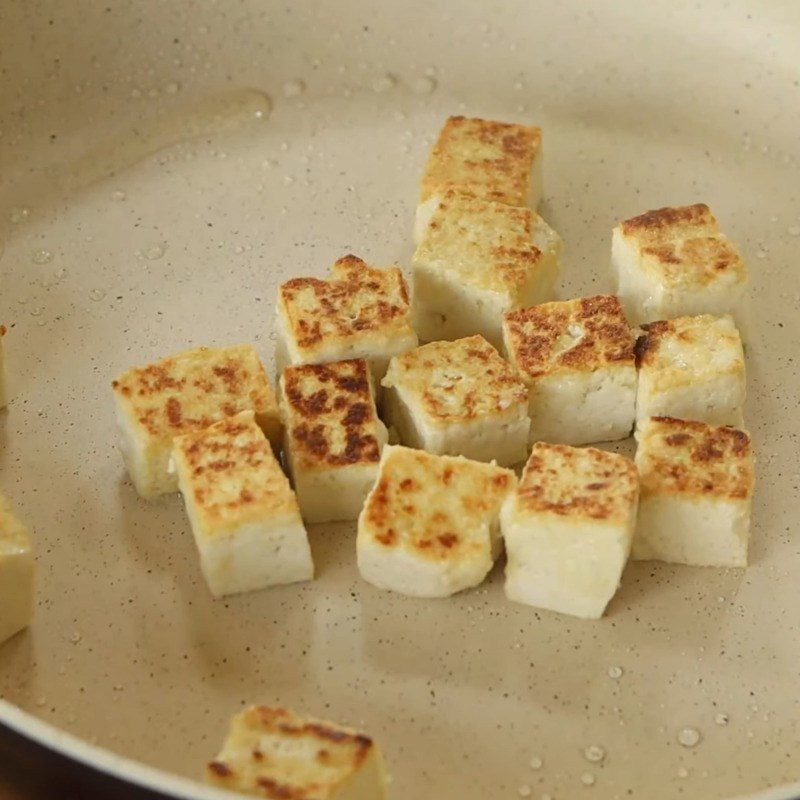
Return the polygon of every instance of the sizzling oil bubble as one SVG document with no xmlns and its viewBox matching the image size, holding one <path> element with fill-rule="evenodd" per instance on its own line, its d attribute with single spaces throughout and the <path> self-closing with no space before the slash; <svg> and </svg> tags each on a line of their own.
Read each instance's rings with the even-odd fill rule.
<svg viewBox="0 0 800 800">
<path fill-rule="evenodd" d="M 584 756 L 588 761 L 596 763 L 602 762 L 605 757 L 605 749 L 597 745 L 590 745 L 584 749 Z"/>
<path fill-rule="evenodd" d="M 691 748 L 697 745 L 701 739 L 701 734 L 696 728 L 690 727 L 683 727 L 678 733 L 677 738 L 679 743 L 684 747 Z"/>
<path fill-rule="evenodd" d="M 413 81 L 412 86 L 412 90 L 417 94 L 430 94 L 434 92 L 437 87 L 436 81 L 431 76 L 424 76 Z"/>
<path fill-rule="evenodd" d="M 162 258 L 166 251 L 166 244 L 161 243 L 157 243 L 144 250 L 142 254 L 148 260 L 158 260 Z"/>
<path fill-rule="evenodd" d="M 373 78 L 372 85 L 373 90 L 377 93 L 384 93 L 394 88 L 397 82 L 395 77 L 388 73 Z"/>
<path fill-rule="evenodd" d="M 42 308 L 37 306 L 30 309 L 30 315 L 36 317 L 41 316 L 43 310 Z"/>
<path fill-rule="evenodd" d="M 677 771 L 677 775 L 681 778 L 687 778 L 689 774 L 689 770 L 685 767 L 681 766 Z"/>
<path fill-rule="evenodd" d="M 127 196 L 125 192 L 121 190 L 116 190 L 111 194 L 111 198 L 116 201 L 122 201 L 126 200 Z"/>
<path fill-rule="evenodd" d="M 518 794 L 520 797 L 527 798 L 531 796 L 532 790 L 530 786 L 525 784 L 518 786 Z"/>
<path fill-rule="evenodd" d="M 531 769 L 537 770 L 541 768 L 543 764 L 543 760 L 537 756 L 533 756 L 529 762 Z"/>
<path fill-rule="evenodd" d="M 32 255 L 32 261 L 36 264 L 45 264 L 50 262 L 53 258 L 53 253 L 46 249 L 40 249 L 35 251 Z"/>
<path fill-rule="evenodd" d="M 590 787 L 594 785 L 596 781 L 595 775 L 589 772 L 586 772 L 582 774 L 580 779 L 582 784 L 585 786 Z"/>
<path fill-rule="evenodd" d="M 620 679 L 623 674 L 623 669 L 619 666 L 613 665 L 608 668 L 608 674 L 609 678 L 616 680 Z"/>
<path fill-rule="evenodd" d="M 728 724 L 729 720 L 729 714 L 722 712 L 716 714 L 715 721 L 717 725 L 724 726 Z"/>
<path fill-rule="evenodd" d="M 283 93 L 285 97 L 290 98 L 301 96 L 305 91 L 305 83 L 299 79 L 293 79 L 285 82 L 283 86 Z"/>
<path fill-rule="evenodd" d="M 95 302 L 98 302 L 104 299 L 106 292 L 102 289 L 97 288 L 91 290 L 89 294 L 90 299 Z"/>
<path fill-rule="evenodd" d="M 27 207 L 15 207 L 10 210 L 9 214 L 9 218 L 12 223 L 17 224 L 25 222 L 29 219 L 30 211 Z"/>
</svg>

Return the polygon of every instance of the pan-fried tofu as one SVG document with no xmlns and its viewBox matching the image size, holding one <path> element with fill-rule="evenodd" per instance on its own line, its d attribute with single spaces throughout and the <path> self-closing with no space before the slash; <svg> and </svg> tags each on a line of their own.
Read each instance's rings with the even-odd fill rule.
<svg viewBox="0 0 800 800">
<path fill-rule="evenodd" d="M 35 598 L 34 589 L 35 565 L 33 553 L 28 531 L 15 515 L 8 500 L 0 493 L 0 644 L 30 624 L 33 615 Z"/>
<path fill-rule="evenodd" d="M 291 711 L 263 706 L 252 706 L 232 717 L 227 738 L 220 753 L 206 767 L 206 782 L 219 787 L 254 796 L 276 800 L 384 800 L 386 779 L 382 756 L 376 743 L 366 735 L 331 722 L 300 716 Z"/>
<path fill-rule="evenodd" d="M 426 228 L 443 195 L 451 189 L 462 194 L 515 206 L 527 206 L 534 210 L 538 207 L 542 194 L 542 172 L 541 129 L 537 127 L 459 116 L 447 120 L 430 154 L 421 183 L 421 193 L 415 221 L 414 236 L 415 243 L 419 243 Z"/>
<path fill-rule="evenodd" d="M 448 192 L 443 195 L 413 257 L 414 290 L 412 308 L 415 329 L 423 342 L 458 338 L 479 333 L 498 348 L 502 344 L 502 317 L 505 312 L 553 299 L 563 241 L 539 215 L 527 208 L 513 207 L 500 203 Z"/>
<path fill-rule="evenodd" d="M 494 461 L 502 466 L 511 466 L 526 460 L 529 425 L 527 388 L 512 368 L 482 336 L 477 335 L 452 342 L 435 342 L 419 347 L 393 359 L 383 381 L 385 412 L 388 424 L 396 430 L 402 444 L 440 455 L 460 455 L 479 461 Z"/>
<path fill-rule="evenodd" d="M 6 408 L 8 401 L 8 394 L 6 372 L 4 349 L 3 340 L 7 330 L 4 325 L 0 325 L 0 409 Z"/>
<path fill-rule="evenodd" d="M 173 464 L 200 555 L 202 572 L 213 595 L 217 597 L 277 585 L 309 580 L 313 577 L 313 565 L 308 541 L 294 493 L 252 411 L 245 411 L 198 431 L 177 437 L 174 444 Z"/>
<path fill-rule="evenodd" d="M 112 383 L 116 404 L 118 426 L 121 434 L 120 447 L 130 476 L 140 495 L 149 499 L 178 490 L 176 476 L 168 470 L 173 441 L 176 436 L 201 430 L 219 420 L 250 409 L 276 449 L 280 448 L 282 429 L 276 398 L 259 357 L 252 345 L 237 345 L 223 348 L 200 347 L 177 354 L 150 365 L 130 369 Z"/>
<path fill-rule="evenodd" d="M 530 440 L 575 445 L 614 440 L 627 437 L 633 429 L 637 378 L 634 351 L 634 336 L 628 325 L 619 300 L 610 294 L 593 297 L 547 303 L 506 314 L 503 323 L 504 345 L 510 361 L 529 388 Z"/>
<path fill-rule="evenodd" d="M 279 290 L 276 313 L 278 340 L 276 358 L 279 375 L 286 366 L 320 363 L 360 358 L 368 359 L 376 381 L 382 377 L 391 357 L 417 345 L 418 340 L 410 320 L 410 303 L 408 287 L 401 270 L 397 267 L 382 269 L 373 268 L 357 257 L 348 255 L 334 263 L 330 279 L 296 278 L 283 283 Z"/>
<path fill-rule="evenodd" d="M 505 592 L 510 600 L 584 618 L 599 618 L 616 592 L 631 549 L 637 509 L 638 479 L 634 462 L 622 456 L 596 449 L 539 443 L 534 446 L 516 491 L 506 501 L 501 512 L 501 525 L 507 553 Z"/>
<path fill-rule="evenodd" d="M 632 555 L 633 559 L 662 561 L 701 566 L 742 567 L 747 565 L 747 559 L 754 480 L 754 463 L 750 438 L 746 432 L 732 427 L 715 427 L 699 421 L 688 421 L 665 417 L 654 417 L 642 422 L 636 433 L 638 444 L 636 459 L 641 478 L 641 499 Z"/>
<path fill-rule="evenodd" d="M 503 500 L 514 488 L 517 478 L 511 470 L 458 457 L 436 455 L 400 446 L 387 446 L 383 452 L 378 480 L 369 495 L 358 522 L 357 561 L 362 578 L 377 587 L 416 597 L 441 598 L 481 584 L 500 552 L 499 513 Z"/>
<path fill-rule="evenodd" d="M 746 392 L 745 361 L 741 338 L 730 316 L 715 317 L 708 314 L 645 324 L 636 345 L 637 364 L 639 371 L 637 398 L 637 422 L 653 416 L 663 416 L 702 421 L 714 425 L 742 425 Z"/>
<path fill-rule="evenodd" d="M 742 335 L 746 338 L 747 296 L 747 269 L 737 249 L 720 231 L 717 221 L 707 205 L 697 204 L 692 206 L 657 209 L 624 221 L 614 228 L 612 236 L 612 265 L 618 277 L 618 293 L 632 325 L 683 316 L 731 313 Z"/>
<path fill-rule="evenodd" d="M 285 424 L 284 453 L 298 499 L 302 517 L 308 523 L 357 519 L 365 499 L 377 476 L 381 452 L 388 439 L 386 428 L 379 419 L 374 401 L 370 370 L 366 361 L 361 359 L 317 365 L 304 365 L 285 369 L 281 381 L 281 407 Z"/>
</svg>

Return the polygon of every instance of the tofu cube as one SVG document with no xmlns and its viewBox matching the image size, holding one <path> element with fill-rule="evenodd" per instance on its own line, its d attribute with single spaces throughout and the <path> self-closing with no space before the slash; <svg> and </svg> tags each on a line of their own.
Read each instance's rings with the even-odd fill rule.
<svg viewBox="0 0 800 800">
<path fill-rule="evenodd" d="M 280 467 L 260 426 L 256 423 L 253 411 L 245 411 L 198 431 L 175 438 L 173 457 L 174 467 L 200 556 L 202 571 L 212 594 L 217 597 L 277 585 L 309 580 L 313 577 L 313 565 L 308 541 L 294 493 Z"/>
<path fill-rule="evenodd" d="M 637 423 L 652 416 L 663 416 L 702 421 L 714 425 L 742 426 L 746 387 L 744 352 L 740 336 L 730 316 L 715 317 L 708 314 L 645 324 L 636 345 L 637 364 L 639 371 L 637 398 Z"/>
<path fill-rule="evenodd" d="M 253 796 L 289 800 L 384 800 L 386 779 L 382 756 L 377 745 L 366 735 L 334 723 L 300 716 L 291 711 L 254 705 L 235 715 L 231 721 L 228 735 L 219 754 L 206 768 L 206 781 L 217 787 Z"/>
<path fill-rule="evenodd" d="M 27 529 L 15 516 L 8 500 L 0 493 L 0 644 L 29 625 L 33 617 L 35 597 L 34 587 L 35 563 L 31 543 Z"/>
<path fill-rule="evenodd" d="M 400 268 L 377 269 L 369 266 L 359 258 L 349 255 L 335 262 L 330 280 L 311 278 L 294 278 L 281 285 L 277 302 L 276 319 L 278 342 L 276 357 L 279 375 L 286 366 L 323 363 L 362 358 L 369 360 L 376 382 L 382 378 L 391 357 L 418 345 L 417 336 L 411 324 L 408 286 Z"/>
<path fill-rule="evenodd" d="M 619 296 L 632 325 L 683 316 L 732 314 L 740 331 L 746 338 L 747 298 L 747 269 L 737 249 L 719 230 L 717 221 L 707 205 L 697 204 L 692 206 L 656 209 L 620 223 L 612 232 L 612 266 L 617 275 Z"/>
<path fill-rule="evenodd" d="M 506 314 L 503 323 L 504 346 L 509 359 L 529 388 L 530 440 L 576 445 L 627 438 L 633 428 L 637 380 L 634 351 L 634 336 L 628 325 L 618 298 L 609 294 L 592 297 L 548 303 Z"/>
<path fill-rule="evenodd" d="M 3 340 L 7 330 L 4 325 L 0 325 L 0 410 L 6 407 L 8 403 L 8 393 L 4 349 Z"/>
<path fill-rule="evenodd" d="M 499 349 L 502 341 L 502 317 L 505 312 L 552 299 L 558 274 L 562 240 L 534 211 L 448 192 L 444 194 L 415 252 L 412 265 L 414 282 L 412 310 L 415 328 L 422 341 L 459 338 L 479 333 Z"/>
<path fill-rule="evenodd" d="M 121 452 L 132 481 L 141 496 L 150 499 L 178 490 L 177 477 L 168 470 L 173 441 L 176 436 L 202 430 L 218 420 L 235 415 L 245 410 L 253 410 L 257 421 L 278 452 L 281 444 L 282 430 L 277 400 L 258 355 L 250 344 L 221 348 L 200 347 L 177 354 L 150 365 L 130 369 L 113 382 Z"/>
<path fill-rule="evenodd" d="M 384 411 L 388 424 L 396 430 L 402 444 L 440 455 L 461 455 L 474 460 L 487 462 L 494 461 L 502 466 L 512 466 L 526 459 L 529 428 L 527 388 L 512 368 L 482 336 L 477 335 L 452 342 L 435 342 L 419 347 L 393 359 L 382 383 L 384 389 Z"/>
<path fill-rule="evenodd" d="M 447 119 L 429 156 L 421 184 L 421 191 L 414 229 L 414 242 L 418 244 L 443 195 L 453 189 L 461 194 L 515 206 L 526 206 L 535 210 L 539 205 L 542 194 L 542 168 L 541 129 L 538 127 L 458 116 Z"/>
<path fill-rule="evenodd" d="M 533 448 L 515 493 L 506 500 L 501 513 L 501 525 L 507 553 L 505 590 L 509 600 L 584 618 L 600 618 L 617 589 L 630 552 L 636 517 L 638 490 L 638 478 L 634 462 L 622 456 L 596 449 L 538 443 Z"/>
<path fill-rule="evenodd" d="M 325 364 L 288 367 L 281 378 L 281 407 L 285 424 L 284 454 L 297 496 L 303 519 L 309 523 L 357 519 L 368 493 L 377 477 L 381 452 L 388 439 L 386 428 L 379 419 L 374 401 L 370 370 L 366 360 L 360 359 Z"/>
<path fill-rule="evenodd" d="M 516 484 L 516 477 L 511 470 L 458 457 L 436 455 L 400 446 L 387 446 L 383 452 L 378 479 L 369 495 L 358 521 L 357 560 L 361 576 L 374 586 L 414 597 L 441 598 L 481 584 L 500 552 L 499 511 L 503 501 Z"/>
<path fill-rule="evenodd" d="M 750 438 L 746 432 L 732 427 L 715 427 L 702 422 L 681 420 L 668 417 L 653 417 L 638 426 L 636 462 L 641 476 L 641 503 L 631 557 L 640 560 L 655 560 L 701 566 L 742 567 L 747 565 L 747 559 L 754 478 L 754 464 Z"/>
</svg>

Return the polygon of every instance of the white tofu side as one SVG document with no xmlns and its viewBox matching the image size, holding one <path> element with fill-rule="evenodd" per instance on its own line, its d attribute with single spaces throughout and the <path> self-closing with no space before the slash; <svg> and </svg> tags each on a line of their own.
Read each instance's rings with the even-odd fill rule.
<svg viewBox="0 0 800 800">
<path fill-rule="evenodd" d="M 33 617 L 35 601 L 35 561 L 29 535 L 26 528 L 14 516 L 7 501 L 0 494 L 0 644 L 29 625 Z"/>
<path fill-rule="evenodd" d="M 413 241 L 415 245 L 419 245 L 429 224 L 441 201 L 441 195 L 435 194 L 424 201 L 419 203 L 416 209 L 413 233 Z"/>
<path fill-rule="evenodd" d="M 608 603 L 617 591 L 622 573 L 629 557 L 635 522 L 635 505 L 626 523 L 585 519 L 572 519 L 568 516 L 544 512 L 519 513 L 516 508 L 516 498 L 513 494 L 505 501 L 501 514 L 501 525 L 507 556 L 505 592 L 509 600 L 583 618 L 601 618 Z"/>
<path fill-rule="evenodd" d="M 629 436 L 634 425 L 637 378 L 635 366 L 599 367 L 595 370 L 541 376 L 529 385 L 530 443 L 539 441 L 577 445 L 617 440 Z"/>
<path fill-rule="evenodd" d="M 715 498 L 682 497 L 678 495 L 650 495 L 642 497 L 631 556 L 635 560 L 653 560 L 698 566 L 747 567 L 751 506 L 751 498 L 739 500 Z"/>
</svg>

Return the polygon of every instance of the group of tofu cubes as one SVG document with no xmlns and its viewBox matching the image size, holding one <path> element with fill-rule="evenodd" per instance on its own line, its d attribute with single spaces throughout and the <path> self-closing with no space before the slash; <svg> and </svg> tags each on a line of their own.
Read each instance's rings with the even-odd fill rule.
<svg viewBox="0 0 800 800">
<path fill-rule="evenodd" d="M 312 578 L 313 565 L 304 523 L 358 519 L 357 560 L 362 577 L 378 587 L 420 597 L 444 597 L 482 582 L 505 545 L 507 595 L 514 600 L 585 617 L 599 617 L 614 594 L 629 556 L 701 565 L 738 566 L 746 564 L 754 465 L 749 436 L 740 429 L 745 392 L 744 354 L 737 324 L 744 314 L 746 274 L 743 262 L 705 205 L 652 211 L 619 224 L 613 233 L 613 260 L 619 276 L 619 294 L 553 301 L 561 241 L 533 209 L 541 194 L 541 137 L 538 128 L 457 117 L 449 119 L 429 159 L 417 214 L 413 298 L 400 268 L 378 269 L 351 255 L 337 261 L 328 279 L 298 277 L 281 285 L 277 301 L 277 398 L 253 347 L 199 348 L 126 373 L 114 382 L 123 454 L 134 483 L 144 497 L 182 491 L 210 590 L 217 595 Z M 637 460 L 581 445 L 624 439 L 636 428 Z"/>
</svg>

